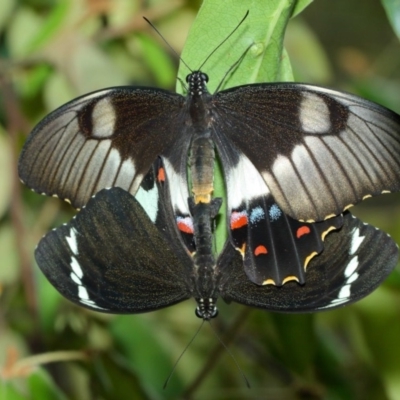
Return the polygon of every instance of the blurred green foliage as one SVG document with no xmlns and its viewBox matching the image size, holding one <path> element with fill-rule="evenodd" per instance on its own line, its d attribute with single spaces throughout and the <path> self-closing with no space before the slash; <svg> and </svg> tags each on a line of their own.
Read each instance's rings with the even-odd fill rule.
<svg viewBox="0 0 400 400">
<path fill-rule="evenodd" d="M 201 323 L 194 315 L 194 302 L 190 301 L 164 310 L 143 315 L 113 316 L 91 312 L 73 305 L 61 297 L 38 271 L 33 258 L 34 247 L 45 232 L 71 218 L 74 210 L 54 199 L 41 197 L 20 186 L 16 172 L 17 157 L 28 132 L 48 112 L 77 96 L 103 87 L 130 84 L 148 85 L 174 89 L 178 67 L 178 59 L 142 19 L 143 14 L 153 22 L 176 51 L 192 69 L 197 69 L 249 9 L 248 30 L 239 31 L 203 67 L 210 76 L 210 88 L 214 90 L 226 72 L 249 44 L 256 43 L 240 66 L 225 83 L 230 86 L 257 81 L 288 80 L 294 75 L 296 80 L 322 84 L 358 94 L 400 112 L 400 48 L 398 39 L 400 6 L 396 0 L 352 0 L 299 0 L 205 1 L 199 13 L 200 2 L 186 0 L 153 0 L 146 2 L 122 0 L 1 0 L 0 5 L 0 394 L 0 400 L 50 399 L 236 399 L 252 398 L 283 399 L 400 399 L 400 275 L 397 269 L 378 290 L 357 304 L 331 312 L 309 315 L 281 315 L 220 303 L 220 315 L 213 324 L 251 383 L 252 389 L 248 391 L 232 358 L 221 346 L 209 326 L 205 325 L 181 359 L 166 389 L 162 387 L 175 362 Z M 388 232 L 400 243 L 400 218 L 399 195 L 390 195 L 368 201 L 353 210 L 358 216 Z M 289 23 L 281 56 L 286 19 L 291 15 L 300 14 Z M 188 71 L 182 64 L 178 74 L 183 80 Z M 185 50 L 183 45 L 192 25 Z"/>
</svg>

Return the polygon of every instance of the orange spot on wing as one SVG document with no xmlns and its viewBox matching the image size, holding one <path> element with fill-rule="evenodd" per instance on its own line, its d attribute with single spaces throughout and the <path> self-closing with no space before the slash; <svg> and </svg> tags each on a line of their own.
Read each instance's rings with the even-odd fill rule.
<svg viewBox="0 0 400 400">
<path fill-rule="evenodd" d="M 230 226 L 232 230 L 241 228 L 247 225 L 248 224 L 248 220 L 247 215 L 243 212 L 232 212 L 230 220 Z"/>
<path fill-rule="evenodd" d="M 189 234 L 193 234 L 193 228 L 189 225 L 183 221 L 182 220 L 177 222 L 178 229 L 182 232 Z"/>
<path fill-rule="evenodd" d="M 157 178 L 159 182 L 165 182 L 165 171 L 163 167 L 160 167 L 158 171 L 158 173 Z"/>
<path fill-rule="evenodd" d="M 303 237 L 302 236 L 310 233 L 311 231 L 309 227 L 307 226 L 303 226 L 299 228 L 298 229 L 296 235 L 297 238 Z"/>
<path fill-rule="evenodd" d="M 262 245 L 258 245 L 254 251 L 254 255 L 257 256 L 263 254 L 267 254 L 268 252 L 266 247 Z"/>
</svg>

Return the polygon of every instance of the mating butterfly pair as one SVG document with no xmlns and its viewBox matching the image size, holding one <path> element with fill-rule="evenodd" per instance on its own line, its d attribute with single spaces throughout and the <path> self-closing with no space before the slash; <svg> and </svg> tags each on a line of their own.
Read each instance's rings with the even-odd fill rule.
<svg viewBox="0 0 400 400">
<path fill-rule="evenodd" d="M 188 93 L 186 97 L 158 89 L 134 87 L 111 88 L 80 97 L 51 113 L 32 132 L 20 156 L 19 173 L 22 181 L 37 192 L 62 198 L 81 210 L 71 222 L 52 231 L 41 240 L 35 254 L 39 266 L 53 285 L 68 299 L 93 310 L 116 313 L 134 313 L 155 310 L 192 297 L 197 301 L 197 316 L 207 320 L 217 315 L 216 298 L 275 311 L 292 312 L 328 309 L 358 300 L 376 288 L 397 264 L 398 248 L 386 234 L 363 223 L 344 210 L 367 197 L 400 189 L 400 116 L 382 107 L 351 95 L 310 85 L 283 83 L 244 85 L 210 95 L 206 89 L 207 75 L 197 70 L 188 76 Z M 215 148 L 222 163 L 226 186 L 229 240 L 216 260 L 213 253 L 213 225 L 222 200 L 212 197 Z"/>
</svg>

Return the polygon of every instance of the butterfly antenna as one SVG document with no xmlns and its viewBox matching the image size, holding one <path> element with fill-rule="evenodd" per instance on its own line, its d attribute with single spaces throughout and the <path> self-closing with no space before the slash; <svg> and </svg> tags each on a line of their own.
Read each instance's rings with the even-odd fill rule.
<svg viewBox="0 0 400 400">
<path fill-rule="evenodd" d="M 206 63 L 213 54 L 230 38 L 246 19 L 249 13 L 249 10 L 247 10 L 247 11 L 243 18 L 242 19 L 228 36 L 212 51 L 201 65 L 200 64 L 199 70 L 201 70 Z"/>
<path fill-rule="evenodd" d="M 209 324 L 213 332 L 217 338 L 218 340 L 225 349 L 230 356 L 234 362 L 237 368 L 241 374 L 245 382 L 247 387 L 250 389 L 251 387 L 250 383 L 243 371 L 240 367 L 233 354 L 225 344 L 222 339 L 221 339 L 211 323 L 211 321 L 208 321 Z"/>
<path fill-rule="evenodd" d="M 188 89 L 185 83 L 181 78 L 177 77 L 177 79 L 180 83 L 186 92 L 188 91 Z"/>
<path fill-rule="evenodd" d="M 178 364 L 184 354 L 193 342 L 195 338 L 196 338 L 204 324 L 204 319 L 192 338 L 186 346 L 176 361 L 172 369 L 163 386 L 163 389 L 166 389 L 167 386 Z"/>
<path fill-rule="evenodd" d="M 193 72 L 191 68 L 188 65 L 180 56 L 176 51 L 168 42 L 163 36 L 160 32 L 147 18 L 143 16 L 143 18 L 154 30 L 160 37 L 164 42 L 177 57 L 188 69 L 191 72 Z"/>
<path fill-rule="evenodd" d="M 247 47 L 247 48 L 240 57 L 227 71 L 224 75 L 217 87 L 215 91 L 216 92 L 218 92 L 225 81 L 227 77 L 242 61 L 251 47 L 253 46 L 253 42 L 252 44 Z"/>
</svg>

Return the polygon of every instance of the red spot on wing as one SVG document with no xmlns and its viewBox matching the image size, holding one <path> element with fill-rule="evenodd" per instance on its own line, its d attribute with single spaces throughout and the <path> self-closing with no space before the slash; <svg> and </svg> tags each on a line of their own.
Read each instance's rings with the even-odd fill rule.
<svg viewBox="0 0 400 400">
<path fill-rule="evenodd" d="M 163 167 L 161 167 L 158 169 L 158 173 L 157 178 L 159 182 L 165 182 L 165 171 Z"/>
<path fill-rule="evenodd" d="M 267 254 L 268 252 L 266 247 L 262 245 L 260 245 L 256 247 L 254 251 L 254 255 L 257 256 L 261 255 L 262 254 Z"/>
<path fill-rule="evenodd" d="M 297 229 L 296 237 L 298 238 L 298 239 L 304 235 L 306 235 L 310 233 L 311 231 L 309 227 L 307 226 L 303 226 Z"/>
<path fill-rule="evenodd" d="M 233 230 L 241 228 L 247 225 L 248 224 L 248 220 L 246 212 L 242 211 L 243 212 L 239 212 L 233 211 L 230 218 L 230 228 Z"/>
<path fill-rule="evenodd" d="M 193 224 L 191 219 L 190 217 L 180 218 L 178 216 L 177 221 L 177 226 L 180 231 L 184 233 L 190 234 L 194 234 Z"/>
</svg>

